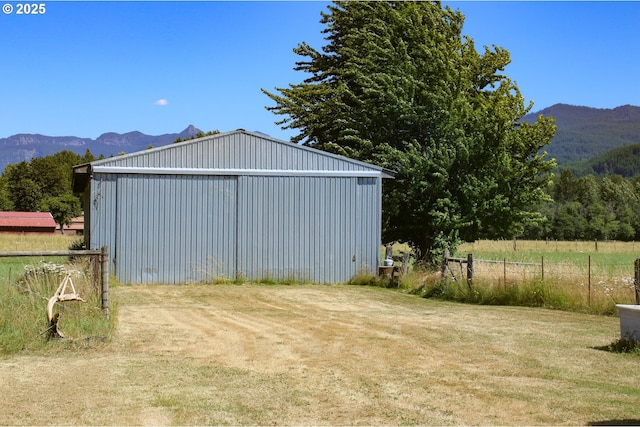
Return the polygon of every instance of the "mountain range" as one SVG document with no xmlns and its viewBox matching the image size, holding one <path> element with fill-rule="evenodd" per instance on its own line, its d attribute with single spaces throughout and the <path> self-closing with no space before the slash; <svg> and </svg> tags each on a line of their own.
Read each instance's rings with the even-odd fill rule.
<svg viewBox="0 0 640 427">
<path fill-rule="evenodd" d="M 640 106 L 625 105 L 611 109 L 601 109 L 563 104 L 557 104 L 525 116 L 522 121 L 534 123 L 539 115 L 554 117 L 557 127 L 557 132 L 551 143 L 545 148 L 550 157 L 555 158 L 560 166 L 588 160 L 612 150 L 640 143 Z M 188 139 L 203 131 L 190 124 L 183 132 L 153 136 L 134 131 L 123 134 L 112 132 L 104 133 L 96 139 L 67 136 L 48 136 L 36 134 L 19 134 L 0 139 L 0 172 L 9 164 L 46 156 L 64 150 L 69 150 L 81 155 L 88 149 L 96 157 L 103 155 L 107 157 L 117 155 L 122 152 L 129 153 L 143 150 L 151 146 L 156 147 L 169 144 L 179 138 Z"/>
<path fill-rule="evenodd" d="M 628 105 L 621 106 L 611 109 L 601 109 L 563 104 L 557 104 L 537 112 L 526 115 L 522 120 L 531 123 L 536 121 L 538 116 L 552 116 L 555 120 L 557 128 L 556 134 L 549 145 L 545 148 L 550 157 L 555 158 L 560 166 L 569 162 L 586 161 L 614 149 L 640 143 L 640 107 Z"/>
<path fill-rule="evenodd" d="M 30 160 L 37 157 L 42 157 L 53 154 L 63 150 L 68 150 L 81 155 L 88 150 L 96 157 L 103 155 L 107 157 L 114 156 L 122 152 L 130 153 L 146 149 L 150 146 L 156 147 L 169 144 L 179 138 L 186 139 L 190 138 L 203 131 L 190 124 L 183 132 L 153 136 L 134 131 L 122 134 L 111 132 L 105 133 L 95 139 L 72 136 L 48 136 L 37 134 L 18 134 L 5 138 L 0 138 L 0 172 L 5 168 L 7 164 Z"/>
</svg>

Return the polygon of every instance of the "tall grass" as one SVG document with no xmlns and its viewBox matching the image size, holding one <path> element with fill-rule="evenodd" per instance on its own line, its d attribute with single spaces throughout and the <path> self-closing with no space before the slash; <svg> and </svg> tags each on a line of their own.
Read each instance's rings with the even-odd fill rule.
<svg viewBox="0 0 640 427">
<path fill-rule="evenodd" d="M 467 281 L 465 264 L 450 263 L 451 271 L 443 281 L 439 271 L 426 271 L 415 269 L 400 280 L 399 286 L 408 291 L 428 297 L 469 303 L 542 307 L 607 315 L 617 314 L 615 304 L 635 304 L 634 275 L 634 261 L 640 254 L 640 242 L 596 242 L 520 241 L 485 241 L 463 244 L 454 256 L 466 259 L 468 253 L 474 253 L 474 277 L 471 287 Z"/>
<path fill-rule="evenodd" d="M 0 234 L 0 251 L 18 251 L 41 250 L 66 250 L 79 237 L 67 235 L 62 235 L 57 233 L 43 234 L 33 234 L 17 233 L 13 234 Z"/>
<path fill-rule="evenodd" d="M 70 262 L 66 257 L 0 258 L 0 353 L 10 353 L 41 350 L 51 346 L 84 345 L 109 339 L 115 326 L 115 308 L 112 301 L 110 320 L 105 317 L 101 309 L 101 293 L 95 286 L 87 257 Z M 65 250 L 77 239 L 62 235 L 45 236 L 0 235 L 0 251 L 55 250 Z M 59 328 L 68 339 L 49 341 L 47 331 L 49 325 L 46 314 L 47 302 L 54 294 L 68 271 L 76 291 L 87 302 L 57 302 L 53 312 L 60 313 Z"/>
</svg>

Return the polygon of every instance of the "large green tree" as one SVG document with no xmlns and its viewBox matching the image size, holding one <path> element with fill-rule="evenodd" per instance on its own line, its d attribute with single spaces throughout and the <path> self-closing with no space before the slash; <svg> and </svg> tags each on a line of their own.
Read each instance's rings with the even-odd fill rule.
<svg viewBox="0 0 640 427">
<path fill-rule="evenodd" d="M 63 233 L 64 226 L 67 226 L 71 224 L 71 219 L 81 214 L 82 210 L 80 200 L 71 193 L 67 193 L 61 196 L 50 197 L 44 200 L 40 206 L 42 211 L 50 212 L 55 221 L 60 227 L 60 232 Z"/>
<path fill-rule="evenodd" d="M 376 164 L 397 171 L 396 179 L 385 183 L 383 195 L 383 237 L 385 241 L 404 241 L 410 243 L 422 261 L 434 262 L 444 248 L 454 249 L 460 241 L 481 238 L 511 237 L 522 231 L 524 225 L 540 219 L 540 215 L 530 209 L 546 196 L 544 189 L 549 179 L 547 173 L 556 165 L 542 150 L 555 134 L 554 120 L 541 118 L 534 124 L 521 123 L 520 119 L 529 111 L 517 86 L 501 73 L 510 61 L 509 51 L 496 46 L 477 52 L 472 39 L 462 36 L 464 17 L 461 13 L 431 2 L 347 2 L 331 5 L 321 19 L 327 44 L 319 51 L 303 42 L 293 51 L 305 59 L 296 63 L 295 70 L 310 74 L 303 82 L 276 89 L 279 93 L 262 90 L 276 104 L 266 108 L 283 118 L 278 123 L 285 129 L 298 129 L 293 141 Z"/>
</svg>

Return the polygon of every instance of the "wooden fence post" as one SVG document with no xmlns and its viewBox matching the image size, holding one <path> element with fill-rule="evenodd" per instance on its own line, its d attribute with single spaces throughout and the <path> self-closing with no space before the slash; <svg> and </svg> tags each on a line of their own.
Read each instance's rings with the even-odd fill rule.
<svg viewBox="0 0 640 427">
<path fill-rule="evenodd" d="M 101 266 L 100 265 L 100 255 L 93 255 L 89 257 L 90 271 L 91 269 L 91 276 L 93 291 L 97 293 L 100 288 L 100 277 L 99 275 Z"/>
<path fill-rule="evenodd" d="M 101 253 L 100 257 L 101 263 L 101 280 L 102 302 L 102 308 L 104 313 L 107 318 L 109 318 L 109 287 L 108 254 L 108 247 L 104 245 L 101 249 Z"/>
<path fill-rule="evenodd" d="M 636 305 L 640 304 L 640 258 L 635 259 L 635 267 L 634 272 L 635 270 L 634 283 L 635 291 Z"/>
<path fill-rule="evenodd" d="M 403 256 L 401 271 L 401 276 L 406 276 L 408 272 L 410 259 L 410 254 L 411 253 L 407 252 L 402 254 Z"/>
<path fill-rule="evenodd" d="M 474 257 L 472 253 L 469 253 L 467 257 L 467 281 L 469 288 L 472 288 L 473 284 L 473 277 L 474 267 L 473 263 L 474 261 Z"/>
<path fill-rule="evenodd" d="M 443 282 L 446 278 L 448 270 L 448 266 L 449 252 L 446 248 L 443 252 L 443 256 L 441 270 L 441 279 Z"/>
</svg>

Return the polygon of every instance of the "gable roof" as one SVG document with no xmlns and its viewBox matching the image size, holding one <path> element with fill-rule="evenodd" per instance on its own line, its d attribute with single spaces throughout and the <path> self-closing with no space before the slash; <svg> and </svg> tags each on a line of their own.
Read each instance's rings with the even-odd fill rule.
<svg viewBox="0 0 640 427">
<path fill-rule="evenodd" d="M 11 230 L 18 229 L 56 229 L 57 225 L 50 212 L 0 212 L 0 229 L 4 230 L 11 229 Z"/>
<path fill-rule="evenodd" d="M 395 173 L 381 167 L 312 148 L 273 138 L 267 135 L 240 130 L 217 134 L 129 154 L 75 166 L 73 170 L 74 192 L 83 191 L 92 172 L 111 173 L 185 174 L 192 175 L 265 175 L 290 176 L 355 176 L 393 178 Z"/>
</svg>

